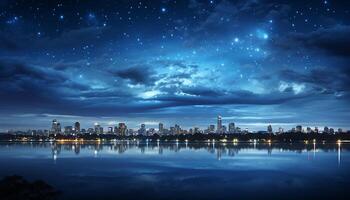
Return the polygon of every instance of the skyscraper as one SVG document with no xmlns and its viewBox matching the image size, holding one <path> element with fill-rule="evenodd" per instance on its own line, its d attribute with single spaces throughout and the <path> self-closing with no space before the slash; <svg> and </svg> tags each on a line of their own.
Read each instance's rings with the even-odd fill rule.
<svg viewBox="0 0 350 200">
<path fill-rule="evenodd" d="M 217 133 L 221 133 L 222 129 L 222 118 L 223 117 L 219 116 L 217 118 Z"/>
<path fill-rule="evenodd" d="M 113 133 L 113 127 L 108 127 L 108 133 L 111 134 Z"/>
<path fill-rule="evenodd" d="M 163 131 L 164 127 L 163 123 L 159 123 L 159 127 L 158 132 L 159 134 L 163 134 Z"/>
<path fill-rule="evenodd" d="M 325 125 L 323 132 L 324 134 L 328 134 L 329 132 L 329 128 L 326 126 Z"/>
<path fill-rule="evenodd" d="M 306 131 L 309 135 L 312 131 L 311 127 L 307 127 Z"/>
<path fill-rule="evenodd" d="M 125 123 L 119 123 L 118 126 L 118 132 L 120 136 L 125 136 L 127 131 L 127 127 Z"/>
<path fill-rule="evenodd" d="M 71 135 L 73 131 L 73 127 L 71 126 L 65 126 L 64 129 L 64 134 L 69 135 L 70 133 Z"/>
<path fill-rule="evenodd" d="M 97 123 L 95 123 L 94 126 L 94 130 L 96 134 L 102 134 L 103 132 L 103 128 Z"/>
<path fill-rule="evenodd" d="M 141 135 L 145 135 L 146 133 L 146 129 L 145 124 L 141 124 L 139 131 L 138 129 L 138 134 Z"/>
<path fill-rule="evenodd" d="M 270 125 L 268 125 L 267 130 L 267 132 L 271 134 L 273 131 L 272 126 Z"/>
<path fill-rule="evenodd" d="M 215 131 L 215 125 L 209 125 L 208 130 L 209 133 L 214 133 Z"/>
<path fill-rule="evenodd" d="M 59 122 L 55 119 L 52 121 L 52 126 L 51 131 L 53 134 L 57 134 L 61 132 L 61 126 Z"/>
<path fill-rule="evenodd" d="M 175 125 L 174 129 L 175 127 L 175 134 L 180 134 L 181 133 L 181 129 L 180 125 L 176 124 Z"/>
<path fill-rule="evenodd" d="M 301 133 L 302 131 L 302 126 L 301 125 L 297 125 L 296 128 L 296 132 Z"/>
<path fill-rule="evenodd" d="M 229 123 L 229 133 L 235 133 L 235 123 Z"/>
<path fill-rule="evenodd" d="M 75 122 L 74 127 L 75 133 L 80 133 L 80 123 L 79 122 Z"/>
</svg>

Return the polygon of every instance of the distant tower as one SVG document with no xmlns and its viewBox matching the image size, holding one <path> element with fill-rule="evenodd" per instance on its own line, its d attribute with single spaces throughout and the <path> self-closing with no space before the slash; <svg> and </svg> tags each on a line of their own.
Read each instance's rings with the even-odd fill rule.
<svg viewBox="0 0 350 200">
<path fill-rule="evenodd" d="M 102 134 L 103 132 L 103 128 L 97 123 L 95 123 L 94 126 L 94 130 L 96 134 Z"/>
<path fill-rule="evenodd" d="M 273 131 L 272 126 L 270 125 L 268 125 L 267 130 L 268 133 L 272 133 Z"/>
<path fill-rule="evenodd" d="M 175 134 L 180 134 L 181 133 L 181 129 L 180 125 L 176 124 L 175 125 Z"/>
<path fill-rule="evenodd" d="M 146 128 L 145 124 L 141 124 L 139 131 L 138 129 L 138 134 L 141 135 L 145 135 L 146 133 Z"/>
<path fill-rule="evenodd" d="M 329 128 L 326 126 L 325 125 L 323 133 L 326 134 L 330 133 L 329 132 Z"/>
<path fill-rule="evenodd" d="M 52 133 L 56 134 L 60 132 L 60 124 L 55 118 L 52 122 L 52 126 L 51 131 Z"/>
<path fill-rule="evenodd" d="M 164 130 L 164 126 L 163 123 L 159 123 L 159 127 L 158 132 L 160 134 L 162 134 Z"/>
<path fill-rule="evenodd" d="M 284 129 L 281 127 L 279 127 L 279 134 L 280 134 L 284 133 Z"/>
<path fill-rule="evenodd" d="M 79 122 L 75 122 L 74 127 L 74 129 L 76 133 L 80 133 L 80 123 Z"/>
<path fill-rule="evenodd" d="M 118 127 L 118 131 L 120 136 L 126 136 L 127 128 L 126 124 L 124 123 L 119 123 Z"/>
<path fill-rule="evenodd" d="M 209 125 L 208 129 L 209 133 L 214 133 L 215 131 L 215 125 Z"/>
<path fill-rule="evenodd" d="M 229 123 L 229 133 L 235 133 L 235 123 Z"/>
<path fill-rule="evenodd" d="M 222 118 L 223 117 L 219 116 L 217 118 L 217 131 L 219 134 L 222 130 Z"/>
<path fill-rule="evenodd" d="M 301 133 L 302 131 L 302 126 L 301 125 L 297 125 L 296 128 L 296 132 Z"/>
<path fill-rule="evenodd" d="M 108 133 L 111 134 L 113 133 L 113 127 L 108 127 Z"/>
</svg>

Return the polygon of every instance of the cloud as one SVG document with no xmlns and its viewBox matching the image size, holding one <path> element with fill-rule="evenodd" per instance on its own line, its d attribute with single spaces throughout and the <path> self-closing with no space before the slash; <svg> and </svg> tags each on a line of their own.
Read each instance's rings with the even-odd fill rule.
<svg viewBox="0 0 350 200">
<path fill-rule="evenodd" d="M 151 70 L 151 66 L 134 66 L 132 67 L 112 72 L 114 75 L 123 79 L 126 79 L 130 81 L 134 84 L 153 84 L 153 83 L 155 80 L 154 76 L 154 72 Z"/>
<path fill-rule="evenodd" d="M 307 97 L 307 95 L 290 95 L 281 93 L 277 95 L 278 94 L 257 94 L 247 91 L 241 90 L 236 91 L 232 91 L 227 93 L 223 96 L 216 96 L 211 94 L 206 96 L 179 95 L 174 94 L 162 95 L 152 99 L 161 102 L 167 102 L 168 105 L 175 106 L 201 105 L 238 105 L 242 104 L 242 105 L 246 104 L 257 105 L 270 105 L 281 104 L 298 99 Z"/>
<path fill-rule="evenodd" d="M 51 109 L 55 110 L 64 107 L 69 108 L 72 103 L 68 103 L 68 101 L 64 100 L 64 97 L 68 96 L 73 92 L 78 92 L 87 90 L 89 87 L 71 80 L 63 73 L 52 69 L 24 64 L 17 61 L 9 60 L 0 60 L 0 107 L 4 110 L 14 110 L 12 111 L 21 110 L 40 110 Z"/>
<path fill-rule="evenodd" d="M 304 48 L 313 50 L 320 51 L 329 55 L 344 57 L 348 58 L 350 55 L 350 51 L 348 50 L 350 45 L 350 26 L 346 25 L 337 25 L 330 28 L 321 28 L 315 31 L 310 32 L 306 33 L 289 33 L 286 37 L 282 37 L 277 40 L 275 44 L 276 45 L 285 49 L 289 50 L 293 50 L 299 47 L 303 47 Z"/>
<path fill-rule="evenodd" d="M 289 69 L 281 70 L 279 73 L 280 80 L 289 81 L 299 85 L 308 84 L 313 87 L 313 92 L 320 94 L 324 93 L 325 94 L 335 94 L 339 97 L 348 95 L 341 95 L 350 93 L 350 72 L 349 68 L 339 68 L 341 69 L 337 69 L 329 70 L 331 69 L 324 70 L 326 69 L 314 69 L 307 73 L 302 73 Z M 294 89 L 296 87 L 292 87 L 293 91 Z M 288 90 L 288 87 L 284 88 Z M 291 86 L 293 85 L 288 85 Z"/>
<path fill-rule="evenodd" d="M 217 97 L 225 95 L 226 94 L 222 91 L 218 89 L 215 90 L 215 89 L 204 87 L 184 87 L 186 88 L 182 88 L 181 91 L 186 94 L 198 96 L 206 96 Z"/>
</svg>

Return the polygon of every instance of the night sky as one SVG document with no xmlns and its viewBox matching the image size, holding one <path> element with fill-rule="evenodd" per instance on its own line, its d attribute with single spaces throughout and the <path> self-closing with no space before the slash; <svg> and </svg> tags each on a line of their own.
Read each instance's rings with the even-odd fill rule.
<svg viewBox="0 0 350 200">
<path fill-rule="evenodd" d="M 269 123 L 276 129 L 281 126 L 286 129 L 296 125 L 340 128 L 348 129 L 350 120 L 350 1 L 331 0 L 325 1 L 256 0 L 240 1 L 219 0 L 135 1 L 120 0 L 78 1 L 0 0 L 0 130 L 36 128 L 50 128 L 51 119 L 57 118 L 65 126 L 79 120 L 83 127 L 91 127 L 95 121 L 105 125 L 126 122 L 130 128 L 138 127 L 140 123 L 146 123 L 146 127 L 156 127 L 158 122 L 163 122 L 167 128 L 176 123 L 185 128 L 196 126 L 203 128 L 215 123 L 217 115 L 222 115 L 224 123 L 235 122 L 238 126 L 252 130 L 265 130 Z"/>
</svg>

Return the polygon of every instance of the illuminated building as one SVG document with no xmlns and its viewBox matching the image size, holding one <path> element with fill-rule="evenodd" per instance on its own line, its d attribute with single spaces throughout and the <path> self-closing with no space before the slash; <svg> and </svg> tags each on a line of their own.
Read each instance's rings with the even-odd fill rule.
<svg viewBox="0 0 350 200">
<path fill-rule="evenodd" d="M 222 129 L 222 118 L 223 117 L 219 116 L 217 118 L 217 133 L 221 133 Z"/>
<path fill-rule="evenodd" d="M 108 133 L 111 134 L 113 133 L 113 127 L 108 127 Z"/>
<path fill-rule="evenodd" d="M 102 127 L 97 123 L 95 123 L 94 128 L 95 133 L 98 134 L 103 134 L 103 127 Z"/>
<path fill-rule="evenodd" d="M 235 133 L 235 123 L 229 123 L 229 128 L 228 132 L 232 134 L 233 133 Z"/>
<path fill-rule="evenodd" d="M 209 125 L 208 130 L 209 133 L 214 133 L 215 131 L 215 125 Z"/>
<path fill-rule="evenodd" d="M 146 133 L 146 129 L 145 124 L 141 124 L 139 131 L 138 129 L 138 134 L 141 135 L 145 135 Z"/>
<path fill-rule="evenodd" d="M 51 131 L 53 134 L 57 134 L 61 132 L 61 126 L 59 122 L 55 119 L 52 121 L 52 126 Z"/>
<path fill-rule="evenodd" d="M 126 124 L 124 123 L 119 123 L 118 126 L 118 134 L 121 136 L 126 136 L 127 128 Z"/>
<path fill-rule="evenodd" d="M 75 122 L 74 127 L 75 134 L 76 133 L 80 133 L 80 123 L 79 122 Z"/>
<path fill-rule="evenodd" d="M 268 133 L 271 134 L 273 133 L 273 130 L 271 125 L 268 125 L 267 130 Z"/>
<path fill-rule="evenodd" d="M 64 128 L 64 132 L 67 136 L 68 135 L 73 133 L 73 127 L 71 126 L 65 126 Z"/>
<path fill-rule="evenodd" d="M 158 133 L 161 134 L 163 134 L 164 130 L 164 126 L 163 123 L 159 123 Z"/>
</svg>

